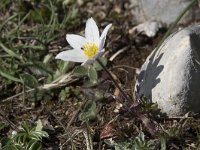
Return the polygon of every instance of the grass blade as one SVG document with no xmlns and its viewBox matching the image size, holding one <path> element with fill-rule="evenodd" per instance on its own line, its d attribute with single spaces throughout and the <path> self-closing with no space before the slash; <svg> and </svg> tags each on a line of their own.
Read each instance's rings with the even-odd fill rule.
<svg viewBox="0 0 200 150">
<path fill-rule="evenodd" d="M 13 76 L 9 74 L 4 71 L 3 70 L 0 66 L 0 74 L 1 76 L 13 81 L 21 83 L 23 83 L 20 79 Z"/>
<path fill-rule="evenodd" d="M 11 56 L 16 58 L 20 60 L 24 60 L 22 58 L 22 56 L 21 56 L 10 49 L 8 48 L 4 45 L 2 44 L 4 43 L 0 43 L 0 47 L 7 53 Z"/>
</svg>

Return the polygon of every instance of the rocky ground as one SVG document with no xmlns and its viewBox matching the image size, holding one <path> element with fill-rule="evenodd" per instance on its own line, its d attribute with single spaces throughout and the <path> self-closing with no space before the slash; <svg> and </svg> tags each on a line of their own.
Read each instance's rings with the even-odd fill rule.
<svg viewBox="0 0 200 150">
<path fill-rule="evenodd" d="M 186 149 L 190 150 L 199 148 L 199 132 L 200 132 L 198 115 L 189 116 L 188 114 L 184 117 L 170 118 L 160 112 L 156 104 L 148 103 L 143 99 L 136 109 L 132 110 L 135 100 L 134 86 L 138 71 L 146 58 L 156 46 L 165 34 L 167 29 L 163 27 L 157 33 L 155 37 L 148 37 L 140 33 L 132 32 L 132 30 L 137 24 L 131 13 L 131 6 L 129 0 L 114 0 L 106 1 L 102 0 L 86 1 L 79 0 L 75 1 L 64 1 L 64 4 L 59 1 L 41 2 L 36 0 L 32 1 L 10 1 L 2 0 L 0 7 L 0 51 L 1 55 L 0 74 L 0 87 L 1 91 L 0 96 L 0 140 L 2 144 L 10 137 L 12 132 L 21 130 L 20 126 L 24 123 L 34 126 L 39 119 L 42 122 L 43 130 L 47 132 L 49 136 L 42 139 L 40 143 L 43 149 L 61 149 L 65 150 L 70 149 L 105 150 L 110 149 L 116 150 L 135 149 L 139 150 L 144 149 L 175 149 L 179 150 Z M 91 84 L 91 78 L 77 69 L 80 64 L 72 63 L 65 63 L 59 60 L 55 60 L 55 55 L 62 51 L 70 48 L 65 38 L 66 33 L 84 34 L 85 22 L 90 16 L 96 20 L 101 31 L 109 23 L 114 24 L 107 37 L 106 48 L 103 61 L 107 61 L 106 66 L 120 86 L 131 96 L 132 101 L 126 101 L 115 87 L 103 70 L 98 70 L 98 80 Z"/>
</svg>

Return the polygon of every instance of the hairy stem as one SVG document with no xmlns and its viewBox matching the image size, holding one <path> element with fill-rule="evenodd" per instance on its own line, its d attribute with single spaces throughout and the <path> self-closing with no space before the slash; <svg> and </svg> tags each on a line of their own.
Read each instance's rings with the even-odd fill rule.
<svg viewBox="0 0 200 150">
<path fill-rule="evenodd" d="M 112 76 L 110 72 L 108 70 L 98 58 L 97 61 L 108 75 L 111 80 L 112 80 L 114 84 L 119 90 L 123 97 L 128 101 L 132 101 L 132 100 L 124 91 L 119 85 L 116 81 Z"/>
</svg>

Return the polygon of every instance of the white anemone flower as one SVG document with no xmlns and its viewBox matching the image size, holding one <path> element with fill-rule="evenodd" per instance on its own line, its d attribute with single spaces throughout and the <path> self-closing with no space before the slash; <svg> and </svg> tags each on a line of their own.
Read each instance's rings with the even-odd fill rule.
<svg viewBox="0 0 200 150">
<path fill-rule="evenodd" d="M 61 52 L 56 56 L 56 59 L 60 59 L 66 61 L 70 61 L 82 63 L 82 65 L 94 63 L 93 62 L 102 55 L 105 50 L 104 51 L 104 46 L 106 38 L 106 36 L 108 31 L 112 25 L 112 24 L 107 25 L 100 36 L 99 34 L 99 30 L 97 26 L 95 20 L 94 22 L 93 18 L 91 18 L 87 20 L 86 24 L 85 33 L 85 37 L 83 37 L 79 35 L 72 34 L 68 34 L 66 35 L 66 39 L 73 49 Z"/>
</svg>

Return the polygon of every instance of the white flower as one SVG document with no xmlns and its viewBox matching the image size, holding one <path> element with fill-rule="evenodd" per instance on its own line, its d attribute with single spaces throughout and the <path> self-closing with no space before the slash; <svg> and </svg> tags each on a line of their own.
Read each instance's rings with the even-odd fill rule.
<svg viewBox="0 0 200 150">
<path fill-rule="evenodd" d="M 73 34 L 68 34 L 66 35 L 66 39 L 73 49 L 61 52 L 56 56 L 56 59 L 60 59 L 65 61 L 82 62 L 83 66 L 85 64 L 90 64 L 93 62 L 103 54 L 104 50 L 104 46 L 106 38 L 107 33 L 110 28 L 113 25 L 111 24 L 107 25 L 100 36 L 99 34 L 99 30 L 97 26 L 95 20 L 94 22 L 93 18 L 91 18 L 87 20 L 86 24 L 85 33 L 85 37 Z"/>
</svg>

